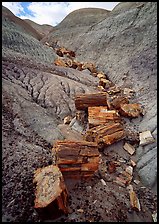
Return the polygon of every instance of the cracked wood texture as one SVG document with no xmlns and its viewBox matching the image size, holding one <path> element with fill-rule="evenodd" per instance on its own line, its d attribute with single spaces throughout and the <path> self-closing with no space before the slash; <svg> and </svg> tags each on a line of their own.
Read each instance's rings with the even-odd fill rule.
<svg viewBox="0 0 159 224">
<path fill-rule="evenodd" d="M 102 106 L 107 106 L 107 93 L 101 92 L 97 93 L 85 94 L 76 95 L 75 98 L 75 106 L 77 110 L 85 110 L 89 107 Z"/>
<path fill-rule="evenodd" d="M 88 141 L 96 142 L 98 145 L 99 147 L 102 143 L 102 145 L 110 145 L 117 141 L 118 141 L 124 138 L 125 135 L 123 127 L 120 123 L 116 123 L 110 122 L 112 123 L 105 123 L 107 124 L 97 126 L 92 128 L 87 131 L 85 138 Z"/>
<path fill-rule="evenodd" d="M 61 171 L 65 178 L 66 177 L 76 179 L 86 178 L 90 178 L 98 168 L 99 164 L 99 154 L 97 144 L 92 142 L 82 141 L 57 141 L 54 145 L 53 149 L 52 150 L 53 154 L 56 153 L 56 162 Z"/>
<path fill-rule="evenodd" d="M 107 107 L 100 106 L 98 107 L 88 107 L 88 119 L 90 129 L 91 127 L 103 124 L 108 123 L 112 121 L 115 122 L 119 122 L 120 120 L 120 116 L 116 110 L 108 110 Z"/>
</svg>

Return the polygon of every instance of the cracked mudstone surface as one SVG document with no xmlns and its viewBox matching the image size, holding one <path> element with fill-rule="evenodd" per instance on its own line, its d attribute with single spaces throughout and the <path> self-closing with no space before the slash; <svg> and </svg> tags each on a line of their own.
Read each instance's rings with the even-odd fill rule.
<svg viewBox="0 0 159 224">
<path fill-rule="evenodd" d="M 81 135 L 62 125 L 64 116 L 69 115 L 75 116 L 74 95 L 78 93 L 95 92 L 98 84 L 98 79 L 88 74 L 73 69 L 54 66 L 53 62 L 56 57 L 55 52 L 40 42 L 32 35 L 24 29 L 22 21 L 17 24 L 15 20 L 11 22 L 9 17 L 6 17 L 5 12 L 3 17 L 2 38 L 2 196 L 2 221 L 13 222 L 37 222 L 41 221 L 34 207 L 34 193 L 35 187 L 32 182 L 33 178 L 33 172 L 38 168 L 54 163 L 54 159 L 51 153 L 52 144 L 58 139 L 81 139 Z M 104 11 L 100 12 L 99 20 L 94 17 L 93 24 L 82 25 L 80 29 L 84 29 L 83 33 L 76 32 L 76 38 L 73 43 L 63 35 L 66 41 L 66 46 L 63 42 L 62 45 L 71 49 L 76 46 L 76 53 L 82 60 L 95 62 L 99 68 L 107 73 L 114 83 L 134 88 L 136 92 L 135 99 L 142 103 L 146 109 L 146 113 L 142 119 L 132 119 L 129 125 L 139 131 L 150 130 L 155 138 L 157 138 L 157 126 L 156 119 L 157 115 L 156 96 L 156 14 L 156 3 L 145 3 L 137 9 L 138 4 L 127 4 L 121 3 L 112 12 L 106 12 L 104 19 Z M 130 209 L 129 195 L 127 189 L 110 182 L 114 176 L 105 174 L 106 162 L 115 158 L 125 157 L 128 161 L 131 157 L 123 152 L 122 141 L 105 149 L 101 156 L 101 162 L 99 170 L 90 181 L 75 183 L 66 181 L 69 189 L 69 204 L 70 212 L 68 216 L 64 215 L 55 220 L 59 222 L 94 221 L 121 221 L 125 222 L 132 221 L 140 221 L 147 222 L 152 221 L 152 212 L 157 210 L 156 194 L 152 192 L 156 187 L 156 155 L 157 151 L 156 142 L 146 146 L 139 147 L 134 158 L 138 161 L 134 172 L 135 178 L 140 178 L 144 181 L 138 185 L 132 184 L 141 204 L 141 212 L 135 212 Z M 101 179 L 105 179 L 106 185 L 102 184 Z M 123 73 L 125 73 L 125 77 L 122 81 Z M 110 25 L 111 31 L 107 32 Z M 103 40 L 108 41 L 107 45 Z M 137 31 L 141 31 L 141 35 Z"/>
</svg>

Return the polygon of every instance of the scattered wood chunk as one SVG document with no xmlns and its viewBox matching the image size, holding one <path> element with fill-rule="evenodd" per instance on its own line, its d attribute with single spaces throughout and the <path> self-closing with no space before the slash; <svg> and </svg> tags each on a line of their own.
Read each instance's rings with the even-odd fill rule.
<svg viewBox="0 0 159 224">
<path fill-rule="evenodd" d="M 132 160 L 130 160 L 131 165 L 134 167 L 136 166 L 136 162 Z"/>
<path fill-rule="evenodd" d="M 131 98 L 135 91 L 132 89 L 128 88 L 124 88 L 123 90 L 123 94 L 127 96 L 129 98 Z"/>
<path fill-rule="evenodd" d="M 132 176 L 133 174 L 133 167 L 131 166 L 127 166 L 125 170 L 126 172 Z"/>
<path fill-rule="evenodd" d="M 68 67 L 68 66 L 64 60 L 59 58 L 57 58 L 56 60 L 55 58 L 54 64 L 58 66 Z"/>
<path fill-rule="evenodd" d="M 42 208 L 46 207 L 55 201 L 60 209 L 65 213 L 68 213 L 67 204 L 67 191 L 62 174 L 60 170 L 57 166 L 51 165 L 43 168 L 40 168 L 35 171 L 33 183 L 37 183 L 36 188 L 35 196 L 36 196 L 35 200 L 34 204 L 35 203 L 34 207 L 37 208 Z"/>
<path fill-rule="evenodd" d="M 136 194 L 133 189 L 132 185 L 129 185 L 128 187 L 130 199 L 130 203 L 133 210 L 134 209 L 136 211 L 141 211 L 141 209 L 139 199 L 138 199 Z"/>
<path fill-rule="evenodd" d="M 97 126 L 88 130 L 85 136 L 85 139 L 88 141 L 97 142 L 99 148 L 99 144 L 108 145 L 109 145 L 115 142 L 120 140 L 120 139 L 124 138 L 124 133 L 125 135 L 122 125 L 120 123 L 116 123 L 112 122 L 114 123 L 109 123 L 102 125 Z"/>
<path fill-rule="evenodd" d="M 97 92 L 99 93 L 94 93 L 84 94 L 76 95 L 75 98 L 75 105 L 77 110 L 85 110 L 89 107 L 102 106 L 107 106 L 107 93 L 101 92 Z"/>
<path fill-rule="evenodd" d="M 113 108 L 118 110 L 118 108 L 119 110 L 122 104 L 126 104 L 130 102 L 129 101 L 128 98 L 121 96 L 117 96 L 114 98 L 109 98 L 111 97 L 107 98 L 109 101 L 107 104 L 109 105 L 109 109 L 113 109 Z"/>
<path fill-rule="evenodd" d="M 130 184 L 133 178 L 134 177 L 127 172 L 126 171 L 122 171 L 120 175 L 120 177 L 124 178 L 126 181 L 126 185 Z"/>
<path fill-rule="evenodd" d="M 135 148 L 131 145 L 129 143 L 125 143 L 123 147 L 130 155 L 133 155 L 135 151 Z"/>
<path fill-rule="evenodd" d="M 145 145 L 155 142 L 155 140 L 152 135 L 150 131 L 145 131 L 139 134 L 140 141 L 140 145 Z"/>
<path fill-rule="evenodd" d="M 71 116 L 66 116 L 64 119 L 64 124 L 69 124 L 70 123 L 72 119 Z"/>
<path fill-rule="evenodd" d="M 83 63 L 82 67 L 83 71 L 85 69 L 87 69 L 91 71 L 91 73 L 96 73 L 97 71 L 96 66 L 92 63 L 85 62 L 87 63 Z"/>
<path fill-rule="evenodd" d="M 109 92 L 107 93 L 111 95 L 114 94 L 118 93 L 122 90 L 120 88 L 115 85 L 113 86 L 111 86 L 107 92 Z"/>
<path fill-rule="evenodd" d="M 61 171 L 63 175 L 68 177 L 71 178 L 79 179 L 82 177 L 91 177 L 98 168 L 99 162 L 99 154 L 97 144 L 92 142 L 82 141 L 57 141 L 54 145 L 53 150 L 52 148 L 53 154 L 56 154 L 56 158 L 57 158 L 56 162 Z"/>
<path fill-rule="evenodd" d="M 141 104 L 135 103 L 133 104 L 121 104 L 119 110 L 119 111 L 122 116 L 135 118 L 139 116 L 141 113 L 142 115 L 142 109 L 140 105 Z"/>
<path fill-rule="evenodd" d="M 109 122 L 110 121 L 118 122 L 120 121 L 120 117 L 117 111 L 115 110 L 107 110 L 107 107 L 100 106 L 98 107 L 88 107 L 88 118 L 89 126 L 92 127 L 98 125 L 104 124 Z"/>
<path fill-rule="evenodd" d="M 109 173 L 114 173 L 116 170 L 116 165 L 115 161 L 109 161 L 107 162 L 108 170 Z"/>
<path fill-rule="evenodd" d="M 60 48 L 56 50 L 56 54 L 60 56 L 61 57 L 65 56 L 63 55 L 65 54 L 71 57 L 75 57 L 75 52 L 70 50 L 65 49 L 67 48 L 61 47 L 63 48 Z"/>
<path fill-rule="evenodd" d="M 99 86 L 103 86 L 104 89 L 111 87 L 112 84 L 113 83 L 108 80 L 104 78 L 100 78 L 99 85 Z"/>
<path fill-rule="evenodd" d="M 125 135 L 124 130 L 120 130 L 122 131 L 118 131 L 109 135 L 105 136 L 102 137 L 104 138 L 98 138 L 98 145 L 101 144 L 103 144 L 107 146 L 108 145 L 114 144 L 113 143 L 118 141 L 124 138 Z"/>
<path fill-rule="evenodd" d="M 97 73 L 97 77 L 100 79 L 103 79 L 101 78 L 106 79 L 106 75 L 102 72 L 98 72 L 100 73 Z"/>
</svg>

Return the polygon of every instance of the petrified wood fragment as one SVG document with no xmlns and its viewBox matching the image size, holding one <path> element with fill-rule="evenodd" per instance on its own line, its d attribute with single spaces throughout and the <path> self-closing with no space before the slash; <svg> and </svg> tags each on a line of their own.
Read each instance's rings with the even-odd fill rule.
<svg viewBox="0 0 159 224">
<path fill-rule="evenodd" d="M 55 58 L 54 64 L 58 66 L 68 67 L 67 63 L 62 59 L 58 58 L 56 60 Z"/>
<path fill-rule="evenodd" d="M 141 104 L 135 103 L 133 104 L 121 104 L 120 107 L 119 111 L 121 115 L 125 116 L 126 117 L 130 117 L 134 118 L 140 116 L 138 115 L 142 114 L 142 109 L 140 105 Z"/>
<path fill-rule="evenodd" d="M 116 96 L 114 97 L 108 97 L 107 99 L 108 101 L 107 102 L 109 109 L 118 109 L 116 110 L 120 109 L 121 105 L 124 104 L 128 104 L 129 102 L 128 98 L 121 96 Z"/>
<path fill-rule="evenodd" d="M 88 141 L 96 142 L 98 144 L 98 148 L 101 145 L 110 145 L 117 141 L 118 141 L 123 138 L 124 138 L 125 134 L 122 125 L 119 123 L 115 123 L 111 122 L 113 123 L 108 123 L 104 125 L 100 125 L 95 127 L 88 130 L 86 134 L 85 139 Z"/>
<path fill-rule="evenodd" d="M 82 141 L 57 141 L 54 145 L 53 150 L 52 148 L 53 154 L 56 154 L 56 162 L 61 171 L 64 176 L 70 178 L 79 179 L 87 177 L 91 177 L 98 168 L 99 162 L 99 154 L 97 144 L 92 142 Z"/>
<path fill-rule="evenodd" d="M 115 110 L 108 110 L 106 106 L 102 107 L 104 106 L 100 106 L 98 107 L 88 107 L 88 118 L 89 126 L 91 127 L 102 124 L 108 123 L 110 121 L 118 122 L 120 121 L 120 117 L 117 111 Z"/>
<path fill-rule="evenodd" d="M 96 73 L 97 71 L 96 66 L 92 63 L 91 63 L 85 62 L 87 63 L 83 63 L 82 67 L 83 71 L 84 69 L 88 69 L 91 73 Z"/>
<path fill-rule="evenodd" d="M 155 142 L 155 140 L 152 135 L 150 131 L 143 131 L 145 132 L 141 132 L 139 136 L 140 138 L 140 145 L 145 145 L 150 144 L 154 142 Z"/>
<path fill-rule="evenodd" d="M 141 211 L 141 208 L 139 200 L 136 194 L 133 189 L 133 187 L 134 186 L 130 185 L 128 187 L 130 199 L 130 204 L 133 210 L 134 209 L 136 211 Z"/>
<path fill-rule="evenodd" d="M 94 93 L 84 94 L 76 95 L 75 100 L 75 105 L 77 110 L 85 110 L 89 107 L 100 106 L 107 106 L 107 93 L 101 92 L 97 92 L 99 93 Z"/>
<path fill-rule="evenodd" d="M 68 212 L 67 205 L 67 191 L 62 174 L 60 170 L 57 166 L 53 165 L 48 166 L 43 168 L 40 168 L 35 171 L 33 183 L 36 183 L 36 190 L 35 194 L 36 198 L 35 199 L 35 203 L 34 207 L 38 209 L 43 208 L 47 208 L 47 206 L 50 206 L 52 202 L 56 203 L 59 209 L 66 213 Z M 54 206 L 54 204 L 51 205 Z"/>
</svg>

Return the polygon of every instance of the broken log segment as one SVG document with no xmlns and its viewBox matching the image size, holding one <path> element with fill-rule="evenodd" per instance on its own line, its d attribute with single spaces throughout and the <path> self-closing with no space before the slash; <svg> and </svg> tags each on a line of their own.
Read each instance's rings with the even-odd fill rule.
<svg viewBox="0 0 159 224">
<path fill-rule="evenodd" d="M 97 144 L 92 142 L 82 141 L 57 141 L 54 145 L 53 149 L 52 150 L 53 154 L 56 154 L 56 162 L 61 171 L 65 178 L 65 176 L 66 176 L 70 178 L 80 179 L 83 177 L 91 177 L 98 168 L 99 164 L 99 154 Z"/>
<path fill-rule="evenodd" d="M 119 112 L 122 116 L 135 118 L 142 114 L 142 109 L 140 105 L 141 104 L 135 103 L 133 104 L 121 104 L 119 110 Z"/>
<path fill-rule="evenodd" d="M 124 138 L 125 134 L 125 133 L 121 124 L 119 123 L 107 123 L 109 124 L 100 125 L 90 129 L 90 130 L 87 131 L 85 138 L 88 141 L 92 141 L 97 143 L 99 149 L 100 145 L 105 146 L 113 144 L 115 142 L 120 140 Z"/>
<path fill-rule="evenodd" d="M 77 110 L 85 110 L 89 107 L 102 106 L 107 106 L 107 93 L 101 92 L 97 92 L 99 93 L 94 93 L 84 94 L 76 95 L 75 98 L 75 106 Z"/>
<path fill-rule="evenodd" d="M 116 110 L 120 109 L 122 103 L 123 104 L 128 104 L 129 102 L 128 98 L 121 96 L 118 96 L 114 97 L 113 98 L 111 97 L 106 98 L 108 99 L 108 103 L 107 101 L 109 108 L 110 109 L 118 109 Z"/>
<path fill-rule="evenodd" d="M 104 124 L 109 122 L 110 121 L 118 122 L 120 121 L 120 117 L 117 111 L 115 110 L 108 110 L 106 106 L 105 107 L 101 106 L 97 107 L 88 107 L 88 118 L 89 126 L 92 127 L 98 125 Z"/>
<path fill-rule="evenodd" d="M 51 204 L 53 202 L 54 202 L 59 206 L 57 207 L 65 213 L 68 213 L 67 204 L 67 191 L 62 174 L 60 170 L 57 166 L 53 165 L 51 165 L 43 168 L 40 168 L 35 171 L 33 183 L 36 183 L 36 190 L 35 195 L 36 197 L 34 203 L 35 203 L 34 207 L 37 208 L 45 208 Z"/>
</svg>

